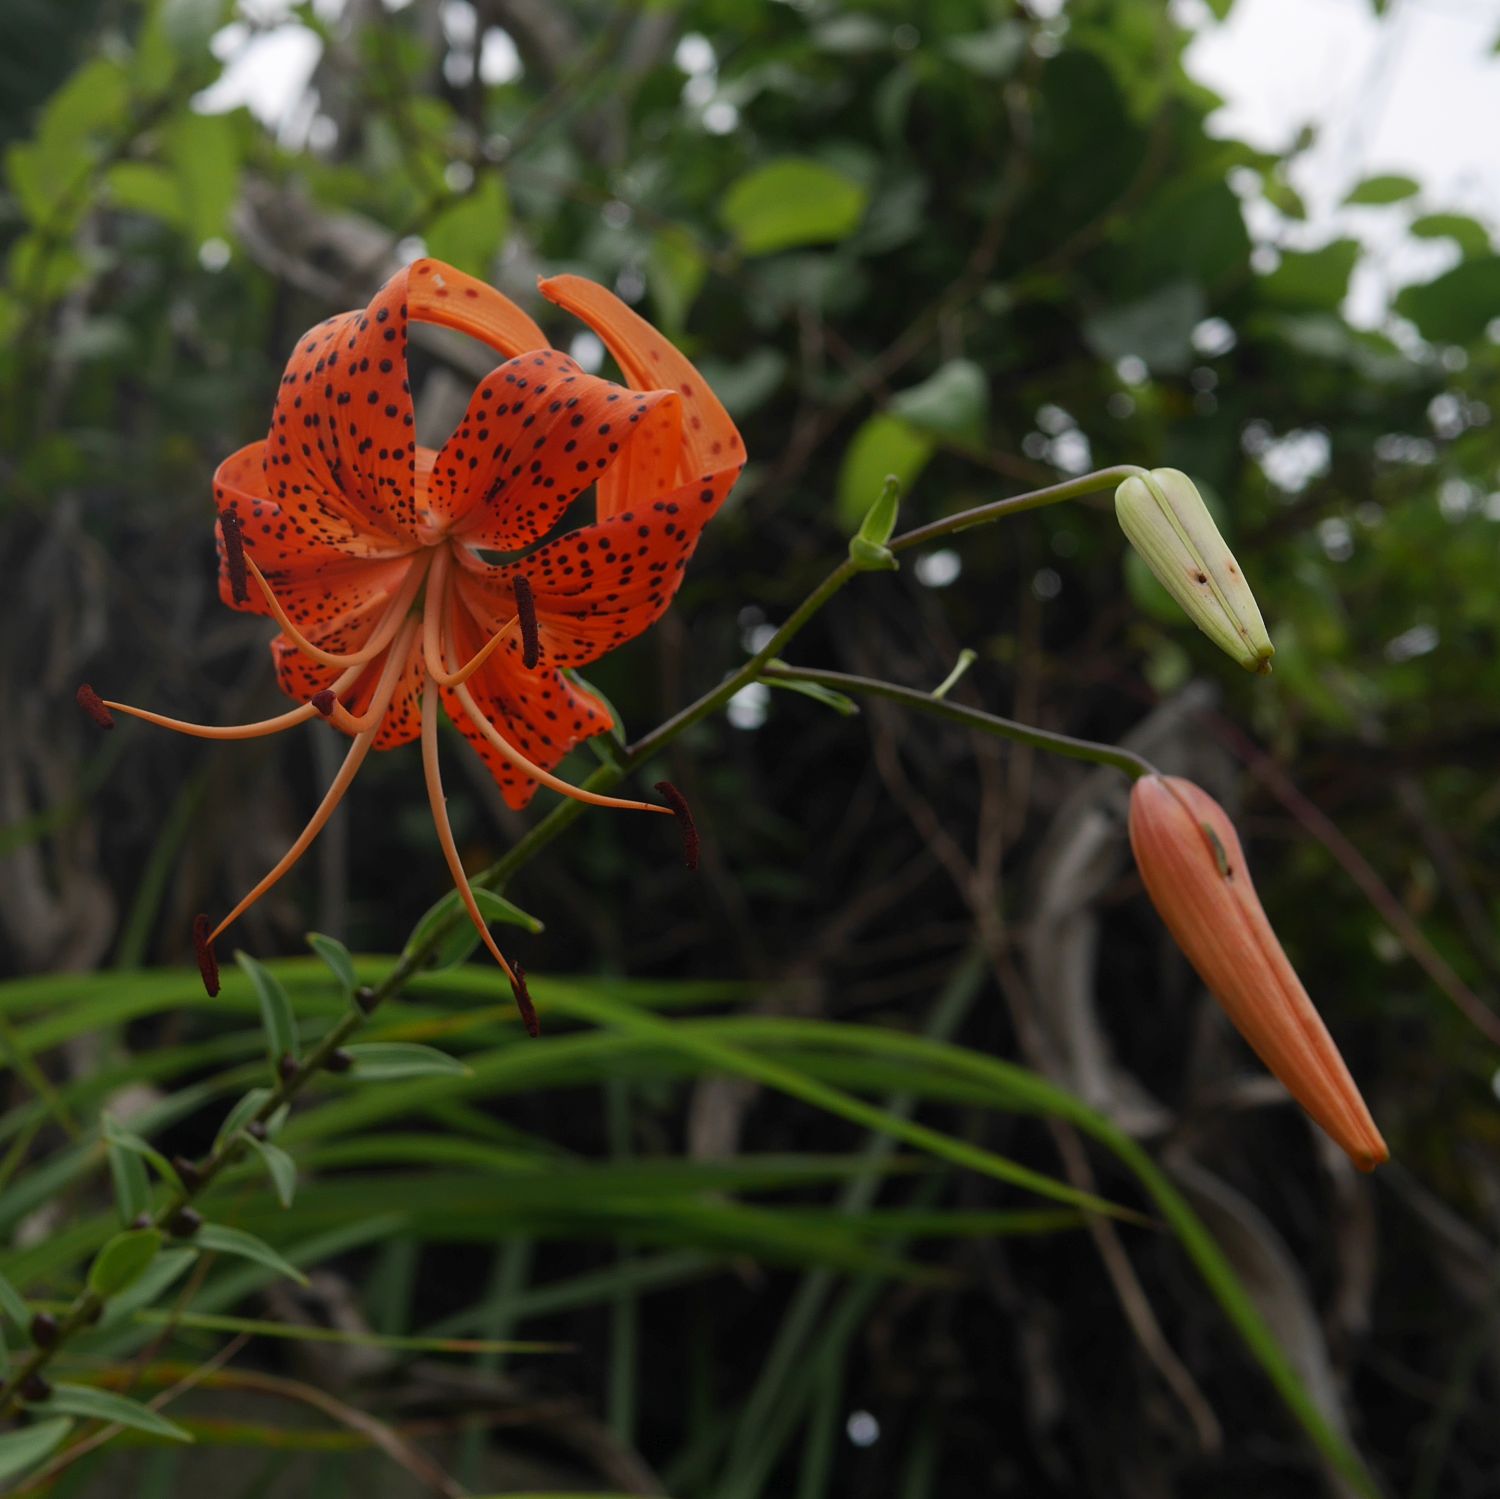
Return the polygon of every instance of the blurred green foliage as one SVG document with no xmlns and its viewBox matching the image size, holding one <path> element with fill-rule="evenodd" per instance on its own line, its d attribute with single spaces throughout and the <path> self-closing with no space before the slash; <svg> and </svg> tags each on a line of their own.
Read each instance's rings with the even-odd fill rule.
<svg viewBox="0 0 1500 1499">
<path fill-rule="evenodd" d="M 225 613 L 214 592 L 209 477 L 220 458 L 263 432 L 283 359 L 303 328 L 365 299 L 418 246 L 496 283 L 566 339 L 532 289 L 537 274 L 577 269 L 636 301 L 697 359 L 744 429 L 752 463 L 661 626 L 590 673 L 633 737 L 723 676 L 822 576 L 894 471 L 906 526 L 1108 462 L 1179 467 L 1197 479 L 1252 580 L 1278 650 L 1270 682 L 1239 679 L 1126 554 L 1105 503 L 1040 511 L 858 583 L 796 646 L 799 659 L 931 686 L 967 645 L 978 659 L 954 697 L 1098 739 L 1185 711 L 1155 756 L 1236 798 L 1270 912 L 1368 1091 L 1400 1163 L 1372 1193 L 1326 1171 L 1285 1107 L 1267 1107 L 1124 879 L 1124 857 L 1083 870 L 1085 1039 L 1062 1026 L 1076 999 L 1043 986 L 1050 861 L 1076 844 L 1081 796 L 1124 843 L 1114 803 L 1081 773 L 870 708 L 853 720 L 790 692 L 693 731 L 664 766 L 696 804 L 712 857 L 697 888 L 647 836 L 594 816 L 516 885 L 533 970 L 585 974 L 572 1030 L 517 1063 L 485 970 L 457 969 L 393 1014 L 392 1044 L 462 1039 L 473 1078 L 340 1085 L 294 1117 L 283 1139 L 307 1181 L 282 1210 L 255 1161 L 216 1200 L 297 1265 L 334 1267 L 370 1336 L 556 1336 L 577 1349 L 556 1365 L 472 1352 L 460 1384 L 410 1361 L 377 1363 L 397 1392 L 382 1414 L 461 1409 L 432 1439 L 468 1490 L 567 1484 L 689 1496 L 1118 1492 L 1317 1493 L 1326 1483 L 1169 1236 L 1127 1235 L 1127 1282 L 1107 1276 L 1094 1240 L 976 1174 L 892 1154 L 855 1119 L 720 1078 L 721 1066 L 594 1023 L 584 999 L 691 1005 L 908 1028 L 944 1023 L 972 1054 L 1021 1057 L 1143 1137 L 1223 1241 L 1323 1412 L 1395 1492 L 1479 1497 L 1493 1488 L 1495 1031 L 1475 1030 L 1500 992 L 1500 431 L 1494 422 L 1500 270 L 1490 228 L 1386 173 L 1351 186 L 1348 203 L 1448 248 L 1449 268 L 1396 294 L 1380 328 L 1349 324 L 1350 284 L 1379 270 L 1352 231 L 1309 249 L 1290 172 L 1306 141 L 1270 154 L 1210 130 L 1216 100 L 1181 67 L 1186 34 L 1157 0 L 1083 0 L 1031 10 L 1002 0 L 728 1 L 229 6 L 218 0 L 11 2 L 0 79 L 0 636 L 0 932 L 13 985 L 0 998 L 19 1025 L 3 1133 L 7 1267 L 28 1295 L 69 1295 L 114 1230 L 102 1150 L 77 1131 L 125 1088 L 152 1088 L 142 1118 L 176 1150 L 203 1151 L 265 1044 L 240 1013 L 140 964 L 184 961 L 192 912 L 222 907 L 270 864 L 329 773 L 322 740 L 211 747 L 124 725 L 102 745 L 71 712 L 78 678 L 184 717 L 243 718 L 275 704 L 262 622 Z M 405 753 L 379 757 L 300 879 L 246 920 L 242 944 L 268 959 L 313 926 L 394 954 L 445 881 Z M 950 1073 L 827 1059 L 809 1039 L 780 1061 L 904 1116 L 916 1105 L 957 1142 L 1061 1174 L 1069 1146 Z M 246 1415 L 276 1493 L 422 1492 L 389 1450 L 294 1454 L 318 1435 L 286 1400 Z M 339 1322 L 349 1305 L 256 1301 L 272 1273 L 225 1261 L 191 1312 Z M 438 339 L 415 356 L 427 441 L 455 421 L 483 359 Z M 198 1456 L 147 1462 L 109 1448 L 81 1479 L 165 1494 L 217 1480 Z M 454 827 L 476 868 L 519 834 L 479 774 L 452 787 Z M 224 101 L 221 57 L 259 48 L 261 80 L 311 78 L 274 125 Z M 257 1342 L 251 1361 L 303 1383 L 371 1378 Z M 578 1402 L 510 1443 L 484 1435 L 548 1391 Z M 333 988 L 283 964 L 300 1025 L 324 1023 Z M 1131 1084 L 1096 1094 L 1073 1046 L 1101 1049 Z M 149 1335 L 138 1325 L 100 1329 L 96 1353 L 123 1360 Z M 167 1352 L 200 1361 L 225 1338 L 184 1323 Z M 1133 1178 L 1101 1151 L 1090 1190 L 1128 1198 Z M 879 1417 L 873 1448 L 844 1434 L 856 1410 Z M 1251 242 L 1251 200 L 1285 236 Z M 28 1429 L 38 1458 L 63 1435 L 48 1421 Z"/>
</svg>

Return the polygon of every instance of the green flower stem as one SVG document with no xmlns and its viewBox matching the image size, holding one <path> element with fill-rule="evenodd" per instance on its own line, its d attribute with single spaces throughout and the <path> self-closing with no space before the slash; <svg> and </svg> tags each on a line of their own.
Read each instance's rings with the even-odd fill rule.
<svg viewBox="0 0 1500 1499">
<path fill-rule="evenodd" d="M 943 697 L 875 679 L 828 670 L 796 668 L 779 663 L 769 663 L 762 673 L 765 678 L 814 684 L 850 695 L 880 697 L 956 723 L 1058 755 L 1119 769 L 1134 779 L 1157 772 L 1156 768 L 1141 756 L 1119 746 L 1089 741 L 1031 726 L 951 702 Z"/>
<path fill-rule="evenodd" d="M 820 610 L 862 569 L 846 558 L 801 603 L 761 649 L 721 683 L 624 750 L 617 762 L 599 767 L 582 785 L 590 791 L 607 791 L 694 725 L 718 711 L 740 690 L 767 675 L 825 683 L 850 692 L 889 697 L 961 723 L 1095 763 L 1112 764 L 1136 777 L 1153 769 L 1128 751 L 1035 730 L 905 688 L 836 673 L 804 672 L 769 664 Z M 450 929 L 446 924 L 435 928 L 423 943 L 405 952 L 382 981 L 326 1033 L 289 1077 L 281 1078 L 252 1122 L 266 1122 L 325 1068 L 330 1056 L 358 1032 L 379 1004 L 398 993 L 423 966 Z M 1139 468 L 1119 466 L 959 513 L 891 539 L 890 550 L 899 551 L 1025 511 L 1115 485 Z M 586 805 L 570 798 L 557 805 L 473 883 L 500 892 L 516 873 L 577 820 Z M 91 1325 L 106 1303 L 94 1292 L 80 1295 L 60 1319 L 56 1338 L 47 1348 L 34 1348 L 0 1389 L 0 1417 L 15 1408 L 27 1378 L 40 1374 L 74 1335 Z M 154 1225 L 168 1233 L 171 1221 L 248 1148 L 238 1133 L 199 1164 L 194 1182 L 180 1184 L 154 1218 Z"/>
<path fill-rule="evenodd" d="M 1116 465 L 1034 491 L 988 503 L 924 525 L 892 538 L 887 545 L 892 552 L 907 550 L 991 522 L 1105 489 L 1113 489 L 1127 477 L 1144 475 L 1145 471 L 1136 465 Z"/>
</svg>

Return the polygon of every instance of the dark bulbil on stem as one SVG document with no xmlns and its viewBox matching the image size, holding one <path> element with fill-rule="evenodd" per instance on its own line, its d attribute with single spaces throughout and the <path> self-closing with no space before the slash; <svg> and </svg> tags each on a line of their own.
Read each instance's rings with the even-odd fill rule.
<svg viewBox="0 0 1500 1499">
<path fill-rule="evenodd" d="M 53 1314 L 44 1311 L 36 1313 L 30 1324 L 30 1336 L 33 1343 L 37 1348 L 50 1349 L 56 1344 L 59 1332 L 58 1320 Z"/>
<path fill-rule="evenodd" d="M 195 1192 L 202 1184 L 202 1174 L 198 1166 L 186 1157 L 179 1155 L 172 1158 L 171 1165 L 185 1188 Z"/>
<path fill-rule="evenodd" d="M 324 1065 L 330 1073 L 346 1073 L 352 1068 L 354 1059 L 348 1051 L 342 1048 L 335 1048 L 327 1057 Z"/>
<path fill-rule="evenodd" d="M 190 1206 L 183 1206 L 172 1213 L 165 1223 L 166 1230 L 176 1238 L 189 1238 L 197 1233 L 203 1222 L 201 1215 Z"/>
</svg>

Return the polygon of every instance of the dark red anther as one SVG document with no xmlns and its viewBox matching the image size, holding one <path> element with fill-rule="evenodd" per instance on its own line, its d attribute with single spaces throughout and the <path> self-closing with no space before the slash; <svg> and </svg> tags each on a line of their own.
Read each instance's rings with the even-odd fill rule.
<svg viewBox="0 0 1500 1499">
<path fill-rule="evenodd" d="M 210 997 L 215 997 L 220 991 L 219 969 L 210 938 L 211 925 L 207 914 L 200 914 L 194 918 L 193 935 L 196 959 L 205 988 Z"/>
<path fill-rule="evenodd" d="M 655 788 L 662 796 L 672 811 L 677 821 L 681 838 L 685 865 L 691 872 L 698 869 L 701 844 L 691 810 L 684 796 L 673 784 L 667 781 L 655 783 Z"/>
<path fill-rule="evenodd" d="M 522 637 L 523 655 L 523 664 L 528 670 L 533 669 L 538 665 L 540 648 L 538 624 L 534 599 L 529 582 L 524 576 L 516 576 L 513 584 L 517 615 Z"/>
<path fill-rule="evenodd" d="M 511 983 L 515 1000 L 527 1032 L 533 1039 L 540 1035 L 540 1025 L 536 1010 L 527 987 L 525 969 L 519 961 L 513 961 L 511 965 Z"/>
<path fill-rule="evenodd" d="M 220 512 L 219 518 L 224 547 L 225 566 L 233 601 L 238 605 L 247 602 L 249 597 L 248 574 L 245 557 L 242 524 L 236 511 L 230 510 Z"/>
<path fill-rule="evenodd" d="M 325 718 L 331 716 L 337 700 L 335 692 L 330 688 L 325 688 L 314 694 L 309 701 L 314 708 Z"/>
<path fill-rule="evenodd" d="M 103 730 L 111 730 L 116 724 L 110 711 L 91 685 L 85 683 L 79 686 L 75 695 L 77 704 L 96 726 Z"/>
</svg>

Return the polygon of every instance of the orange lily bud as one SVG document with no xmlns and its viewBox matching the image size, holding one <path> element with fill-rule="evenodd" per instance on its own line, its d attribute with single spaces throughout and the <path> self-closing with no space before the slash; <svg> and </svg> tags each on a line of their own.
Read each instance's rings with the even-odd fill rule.
<svg viewBox="0 0 1500 1499">
<path fill-rule="evenodd" d="M 1387 1160 L 1389 1152 L 1339 1052 L 1272 930 L 1253 886 L 1234 827 L 1220 805 L 1193 783 L 1181 778 L 1148 775 L 1136 780 L 1130 801 L 1129 830 L 1132 849 L 1149 896 L 1173 938 L 1246 1041 L 1307 1112 L 1364 1172 Z"/>
</svg>

